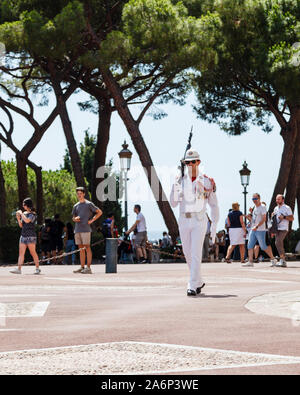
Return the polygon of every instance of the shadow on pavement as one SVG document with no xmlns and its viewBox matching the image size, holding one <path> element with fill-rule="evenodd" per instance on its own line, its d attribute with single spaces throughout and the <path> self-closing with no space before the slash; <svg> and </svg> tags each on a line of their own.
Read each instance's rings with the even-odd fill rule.
<svg viewBox="0 0 300 395">
<path fill-rule="evenodd" d="M 239 297 L 236 295 L 232 295 L 228 294 L 222 295 L 212 295 L 200 294 L 199 297 L 204 298 L 228 298 Z"/>
</svg>

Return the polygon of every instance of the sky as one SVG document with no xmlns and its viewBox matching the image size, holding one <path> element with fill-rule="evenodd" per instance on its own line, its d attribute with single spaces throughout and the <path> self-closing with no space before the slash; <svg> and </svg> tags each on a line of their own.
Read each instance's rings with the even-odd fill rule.
<svg viewBox="0 0 300 395">
<path fill-rule="evenodd" d="M 250 184 L 248 188 L 247 207 L 251 204 L 252 193 L 259 192 L 263 200 L 269 205 L 278 173 L 283 146 L 278 124 L 273 120 L 274 130 L 269 134 L 265 134 L 259 127 L 251 126 L 248 132 L 240 136 L 228 136 L 217 125 L 208 123 L 198 119 L 191 106 L 195 103 L 195 97 L 190 95 L 185 106 L 170 104 L 160 106 L 169 116 L 161 120 L 153 120 L 150 116 L 146 116 L 141 124 L 140 129 L 162 181 L 163 186 L 168 197 L 174 177 L 178 172 L 177 168 L 184 153 L 191 126 L 193 126 L 194 134 L 191 146 L 200 153 L 202 170 L 209 176 L 214 178 L 217 186 L 217 193 L 220 209 L 220 218 L 218 229 L 223 229 L 226 216 L 233 202 L 239 201 L 243 212 L 244 202 L 243 188 L 241 185 L 239 171 L 246 160 L 251 171 Z M 129 149 L 133 152 L 132 163 L 132 168 L 128 174 L 128 196 L 129 226 L 135 222 L 135 215 L 132 207 L 137 203 L 141 205 L 147 222 L 147 226 L 150 236 L 156 237 L 166 229 L 163 219 L 142 172 L 139 159 L 124 125 L 118 114 L 114 113 L 112 120 L 111 133 L 107 159 L 113 158 L 114 170 L 119 171 L 119 159 L 118 154 L 125 139 L 129 145 Z M 66 142 L 59 119 L 58 118 L 46 133 L 43 139 L 29 158 L 45 170 L 52 169 L 58 169 L 63 160 L 63 156 L 66 148 Z M 96 134 L 97 130 L 97 115 L 80 111 L 77 103 L 88 98 L 82 92 L 71 97 L 68 103 L 68 108 L 78 146 L 83 139 L 85 130 L 90 128 L 90 132 Z M 15 143 L 20 149 L 32 133 L 31 128 L 22 117 L 16 116 L 15 121 Z M 49 107 L 37 107 L 37 118 L 41 121 L 46 118 L 54 104 L 54 99 L 50 98 Z M 2 160 L 8 160 L 14 157 L 12 152 L 2 144 Z M 140 108 L 136 107 L 131 109 L 135 115 L 139 113 Z M 178 218 L 178 208 L 173 211 Z M 295 220 L 293 228 L 299 227 Z"/>
</svg>

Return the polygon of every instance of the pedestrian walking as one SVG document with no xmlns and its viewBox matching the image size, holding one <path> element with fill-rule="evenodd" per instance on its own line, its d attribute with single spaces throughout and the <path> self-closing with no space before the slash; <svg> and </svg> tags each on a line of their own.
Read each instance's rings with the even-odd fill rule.
<svg viewBox="0 0 300 395">
<path fill-rule="evenodd" d="M 135 245 L 137 256 L 138 263 L 146 263 L 147 261 L 146 243 L 148 239 L 147 238 L 147 230 L 146 221 L 144 216 L 141 212 L 141 206 L 137 204 L 134 207 L 134 211 L 136 214 L 136 221 L 131 227 L 125 234 L 128 235 L 137 228 L 137 232 L 135 241 Z"/>
<path fill-rule="evenodd" d="M 92 274 L 91 268 L 92 258 L 92 251 L 90 246 L 91 242 L 91 231 L 92 233 L 91 224 L 94 222 L 102 215 L 102 211 L 91 202 L 85 199 L 85 189 L 82 187 L 78 187 L 76 190 L 78 201 L 78 203 L 74 205 L 72 213 L 73 218 L 73 222 L 75 222 L 75 243 L 80 249 L 80 260 L 81 268 L 73 272 L 75 273 Z M 87 266 L 85 269 L 85 263 L 87 260 Z"/>
<path fill-rule="evenodd" d="M 41 226 L 39 234 L 39 240 L 41 249 L 42 257 L 43 260 L 47 258 L 48 258 L 48 264 L 50 263 L 49 259 L 51 258 L 51 251 L 50 238 L 51 222 L 51 218 L 45 218 L 45 223 Z"/>
<path fill-rule="evenodd" d="M 102 224 L 102 232 L 105 239 L 108 238 L 114 238 L 114 237 L 115 220 L 113 212 L 112 214 L 111 212 Z"/>
<path fill-rule="evenodd" d="M 210 207 L 211 226 L 211 238 L 214 243 L 216 236 L 216 229 L 219 216 L 219 211 L 214 180 L 202 174 L 199 168 L 201 162 L 199 154 L 195 149 L 189 149 L 184 159 L 184 163 L 187 168 L 187 174 L 178 176 L 173 184 L 170 199 L 172 207 L 176 208 L 179 204 L 179 230 L 184 253 L 190 272 L 190 276 L 187 288 L 187 296 L 195 296 L 200 293 L 205 284 L 201 274 L 201 268 L 203 244 L 207 228 L 208 219 L 206 213 L 207 203 Z"/>
<path fill-rule="evenodd" d="M 284 240 L 288 233 L 289 229 L 289 222 L 293 222 L 294 218 L 292 210 L 289 206 L 285 204 L 285 199 L 283 195 L 279 194 L 276 198 L 276 202 L 277 204 L 272 215 L 276 215 L 277 225 L 277 230 L 275 234 L 275 244 L 278 252 L 280 256 L 280 261 L 275 266 L 282 267 L 287 267 L 286 261 L 285 259 Z"/>
<path fill-rule="evenodd" d="M 65 252 L 68 253 L 72 252 L 76 250 L 75 238 L 73 225 L 69 222 L 66 224 L 65 231 L 65 240 L 64 238 L 65 246 Z M 72 265 L 75 265 L 76 259 L 75 253 L 71 255 Z M 64 264 L 68 264 L 68 260 L 69 256 L 65 256 L 64 259 Z"/>
<path fill-rule="evenodd" d="M 169 236 L 167 232 L 163 232 L 163 236 L 161 244 L 161 248 L 167 248 L 171 246 L 172 245 L 172 241 L 170 236 Z"/>
<path fill-rule="evenodd" d="M 26 198 L 23 202 L 23 210 L 18 210 L 16 214 L 19 226 L 22 230 L 19 245 L 19 249 L 18 268 L 9 271 L 13 274 L 21 274 L 22 266 L 24 262 L 25 253 L 28 248 L 31 255 L 34 261 L 36 269 L 34 273 L 36 275 L 40 275 L 41 271 L 39 267 L 39 259 L 36 251 L 36 247 L 37 237 L 35 228 L 37 217 L 33 204 L 32 200 L 30 198 Z"/>
<path fill-rule="evenodd" d="M 219 231 L 216 236 L 216 244 L 215 259 L 216 261 L 220 261 L 222 255 L 222 259 L 226 257 L 225 248 L 226 241 L 225 238 L 226 232 L 223 230 L 221 231 Z"/>
<path fill-rule="evenodd" d="M 56 214 L 54 215 L 54 219 L 55 220 L 51 221 L 50 228 L 50 241 L 51 251 L 52 257 L 56 257 L 62 255 L 63 251 L 63 233 L 65 226 L 65 225 L 60 219 L 60 214 Z M 54 264 L 62 263 L 62 259 L 54 259 Z"/>
<path fill-rule="evenodd" d="M 240 205 L 236 202 L 232 204 L 232 211 L 228 214 L 227 223 L 228 228 L 229 232 L 230 245 L 227 251 L 227 254 L 225 259 L 227 263 L 231 263 L 231 255 L 237 246 L 239 246 L 241 261 L 244 264 L 245 248 L 245 240 L 247 232 L 246 227 L 244 221 L 244 216 L 240 209 Z"/>
<path fill-rule="evenodd" d="M 255 208 L 254 208 L 251 216 L 248 216 L 248 219 L 251 220 L 251 229 L 249 237 L 248 246 L 248 251 L 249 261 L 241 266 L 246 267 L 253 267 L 253 254 L 255 245 L 258 240 L 260 248 L 270 257 L 271 261 L 271 265 L 274 266 L 278 263 L 274 256 L 270 245 L 268 246 L 266 242 L 266 233 L 267 229 L 266 226 L 267 210 L 265 205 L 262 205 L 260 196 L 258 193 L 254 193 L 252 198 Z"/>
</svg>

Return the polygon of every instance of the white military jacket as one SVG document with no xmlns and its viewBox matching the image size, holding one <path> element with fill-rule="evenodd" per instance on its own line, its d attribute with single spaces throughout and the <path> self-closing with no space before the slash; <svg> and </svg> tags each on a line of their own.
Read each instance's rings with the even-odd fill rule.
<svg viewBox="0 0 300 395">
<path fill-rule="evenodd" d="M 198 213 L 199 218 L 203 218 L 205 216 L 207 208 L 207 203 L 210 207 L 210 217 L 212 222 L 211 227 L 211 235 L 213 242 L 215 239 L 216 229 L 219 218 L 219 208 L 216 194 L 214 190 L 214 185 L 208 177 L 200 173 L 198 176 L 192 183 L 190 176 L 186 174 L 183 178 L 181 176 L 176 178 L 175 182 L 172 187 L 170 199 L 171 206 L 174 208 L 179 205 L 180 211 L 180 215 L 184 215 L 187 213 Z"/>
</svg>

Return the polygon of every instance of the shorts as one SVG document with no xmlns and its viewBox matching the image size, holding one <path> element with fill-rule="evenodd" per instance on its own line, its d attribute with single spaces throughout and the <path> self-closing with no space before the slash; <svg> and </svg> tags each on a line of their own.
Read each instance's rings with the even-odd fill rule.
<svg viewBox="0 0 300 395">
<path fill-rule="evenodd" d="M 91 232 L 83 232 L 79 233 L 75 233 L 75 244 L 79 246 L 80 245 L 90 245 L 91 243 Z"/>
<path fill-rule="evenodd" d="M 41 251 L 46 253 L 51 252 L 51 250 L 50 241 L 48 240 L 42 240 L 41 243 Z"/>
<path fill-rule="evenodd" d="M 62 237 L 54 237 L 56 238 L 51 238 L 50 243 L 50 247 L 51 251 L 62 251 L 63 249 L 63 241 Z"/>
<path fill-rule="evenodd" d="M 21 236 L 20 239 L 20 244 L 24 244 L 27 245 L 32 244 L 36 244 L 37 240 L 37 237 L 25 237 Z"/>
<path fill-rule="evenodd" d="M 147 232 L 145 231 L 143 232 L 137 232 L 135 242 L 135 247 L 146 247 L 147 236 Z"/>
<path fill-rule="evenodd" d="M 264 252 L 267 248 L 266 239 L 266 231 L 255 231 L 251 230 L 249 237 L 248 245 L 248 249 L 253 249 L 257 241 L 258 241 L 260 247 Z"/>
</svg>

